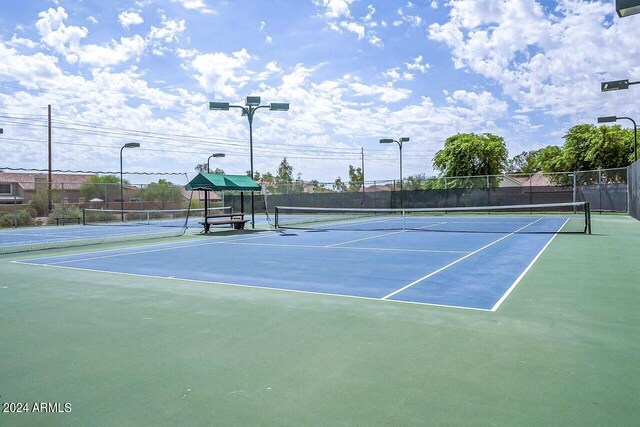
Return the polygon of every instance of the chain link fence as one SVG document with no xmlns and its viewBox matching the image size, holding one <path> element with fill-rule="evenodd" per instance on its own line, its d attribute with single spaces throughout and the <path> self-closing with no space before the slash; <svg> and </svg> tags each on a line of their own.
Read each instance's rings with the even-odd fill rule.
<svg viewBox="0 0 640 427">
<path fill-rule="evenodd" d="M 184 192 L 184 184 L 176 184 L 165 181 L 148 184 L 126 184 L 121 188 L 120 183 L 81 183 L 77 182 L 65 183 L 55 182 L 50 185 L 48 181 L 36 179 L 25 181 L 14 181 L 4 180 L 0 182 L 0 227 L 11 227 L 56 224 L 55 218 L 67 218 L 71 221 L 82 218 L 83 208 L 102 209 L 159 210 L 184 209 L 190 207 L 199 207 L 200 203 L 197 199 L 192 199 L 190 192 Z"/>
<path fill-rule="evenodd" d="M 553 173 L 509 174 L 487 176 L 443 177 L 417 179 L 413 177 L 404 181 L 401 186 L 399 181 L 334 182 L 326 183 L 300 181 L 288 184 L 262 183 L 267 197 L 254 197 L 256 212 L 264 212 L 266 202 L 271 212 L 275 206 L 362 208 L 428 208 L 496 206 L 589 201 L 593 212 L 628 212 L 627 167 L 592 171 Z M 228 194 L 225 203 L 238 211 L 241 207 L 240 194 Z M 246 211 L 249 196 L 245 194 L 244 206 Z"/>
<path fill-rule="evenodd" d="M 629 212 L 632 217 L 640 221 L 640 160 L 628 167 L 629 191 Z"/>
</svg>

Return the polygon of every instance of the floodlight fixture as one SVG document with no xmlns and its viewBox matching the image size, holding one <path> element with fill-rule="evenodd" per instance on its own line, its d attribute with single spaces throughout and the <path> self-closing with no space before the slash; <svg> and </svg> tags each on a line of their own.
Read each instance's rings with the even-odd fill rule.
<svg viewBox="0 0 640 427">
<path fill-rule="evenodd" d="M 597 123 L 607 123 L 616 122 L 617 118 L 616 116 L 604 116 L 602 117 L 598 117 L 597 121 L 599 122 Z"/>
<path fill-rule="evenodd" d="M 256 107 L 260 105 L 261 99 L 259 96 L 248 96 L 246 97 L 245 106 L 249 106 Z"/>
<path fill-rule="evenodd" d="M 136 148 L 140 147 L 140 143 L 132 142 L 134 143 L 126 143 L 123 148 Z"/>
<path fill-rule="evenodd" d="M 620 80 L 604 82 L 601 83 L 601 91 L 604 92 L 620 90 L 628 89 L 629 85 L 630 84 L 628 79 L 623 79 L 625 80 Z"/>
<path fill-rule="evenodd" d="M 207 166 L 207 173 L 210 173 L 210 165 L 209 167 L 210 159 L 213 158 L 218 158 L 225 157 L 225 153 L 214 153 L 208 157 Z"/>
<path fill-rule="evenodd" d="M 269 109 L 272 111 L 288 111 L 289 109 L 289 103 L 270 103 L 269 105 Z"/>
<path fill-rule="evenodd" d="M 389 138 L 384 139 L 380 139 L 379 142 L 384 144 L 389 143 L 397 143 L 399 147 L 400 165 L 400 208 L 403 208 L 403 179 L 402 156 L 402 147 L 404 142 L 407 142 L 411 139 L 408 137 L 402 137 L 397 140 Z"/>
<path fill-rule="evenodd" d="M 621 18 L 640 13 L 640 0 L 616 0 L 616 11 L 619 17 Z"/>
<path fill-rule="evenodd" d="M 245 99 L 245 105 L 235 105 L 224 102 L 210 102 L 210 110 L 214 110 L 225 111 L 231 108 L 236 108 L 241 109 L 241 116 L 246 117 L 249 123 L 250 162 L 250 170 L 251 178 L 254 178 L 253 152 L 253 120 L 255 112 L 261 108 L 268 108 L 272 111 L 289 111 L 289 103 L 273 103 L 266 105 L 260 105 L 261 101 L 261 96 L 247 96 Z M 254 193 L 252 190 L 251 195 L 251 220 L 252 228 L 255 228 L 255 212 Z"/>
<path fill-rule="evenodd" d="M 228 111 L 230 107 L 230 106 L 228 102 L 210 102 L 209 105 L 209 109 L 211 110 L 224 111 Z"/>
</svg>

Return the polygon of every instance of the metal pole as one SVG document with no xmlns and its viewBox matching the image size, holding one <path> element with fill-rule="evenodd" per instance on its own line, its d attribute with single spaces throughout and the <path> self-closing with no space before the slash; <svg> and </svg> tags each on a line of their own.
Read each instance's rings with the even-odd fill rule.
<svg viewBox="0 0 640 427">
<path fill-rule="evenodd" d="M 120 188 L 121 210 L 121 221 L 124 222 L 124 208 L 123 189 L 123 162 L 122 157 L 123 150 L 125 147 L 123 146 L 120 151 Z"/>
<path fill-rule="evenodd" d="M 403 174 L 402 163 L 403 165 L 402 156 L 402 142 L 400 141 L 397 143 L 399 144 L 400 164 L 400 207 L 402 210 L 403 206 Z"/>
<path fill-rule="evenodd" d="M 253 115 L 256 109 L 250 106 L 248 108 L 248 115 L 247 113 L 249 123 L 250 137 L 250 167 L 251 179 L 254 180 L 253 152 L 252 126 L 253 119 Z M 255 192 L 251 191 L 251 219 L 252 229 L 255 228 L 255 221 L 254 198 L 254 193 Z"/>
<path fill-rule="evenodd" d="M 49 103 L 48 108 L 48 207 L 49 213 L 53 209 L 52 192 L 52 123 L 51 110 L 51 106 Z"/>
</svg>

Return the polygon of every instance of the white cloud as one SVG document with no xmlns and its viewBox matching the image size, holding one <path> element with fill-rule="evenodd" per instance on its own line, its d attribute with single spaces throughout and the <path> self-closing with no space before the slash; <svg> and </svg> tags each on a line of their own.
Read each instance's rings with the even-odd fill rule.
<svg viewBox="0 0 640 427">
<path fill-rule="evenodd" d="M 125 11 L 118 14 L 118 19 L 123 28 L 128 28 L 132 25 L 137 25 L 141 24 L 145 21 L 140 14 L 136 12 L 131 12 Z"/>
<path fill-rule="evenodd" d="M 449 21 L 443 24 L 432 24 L 429 28 L 429 38 L 446 43 L 451 49 L 455 68 L 466 68 L 501 84 L 504 92 L 518 103 L 521 109 L 542 110 L 551 115 L 571 115 L 597 108 L 602 101 L 597 86 L 610 73 L 617 76 L 616 70 L 623 70 L 622 75 L 628 75 L 632 69 L 640 70 L 640 46 L 627 36 L 634 31 L 632 22 L 615 19 L 611 25 L 605 23 L 603 18 L 612 11 L 609 3 L 598 2 L 562 1 L 555 10 L 547 12 L 535 0 L 515 0 L 478 2 L 461 0 L 450 1 Z"/>
<path fill-rule="evenodd" d="M 273 41 L 271 36 L 267 35 L 266 37 L 265 35 L 265 41 L 267 44 L 271 44 L 272 42 Z"/>
<path fill-rule="evenodd" d="M 81 39 L 87 37 L 88 31 L 87 27 L 70 26 L 66 26 L 63 21 L 69 17 L 64 8 L 59 7 L 56 9 L 51 8 L 44 12 L 38 14 L 39 18 L 36 22 L 35 25 L 41 36 L 41 40 L 48 46 L 59 53 L 66 54 L 70 51 L 77 49 Z"/>
<path fill-rule="evenodd" d="M 236 90 L 242 88 L 250 79 L 251 74 L 246 68 L 249 61 L 254 58 L 245 48 L 228 55 L 222 52 L 196 55 L 190 65 L 196 73 L 194 76 L 199 83 L 206 91 L 214 93 L 214 95 L 229 98 L 233 98 L 237 96 Z"/>
<path fill-rule="evenodd" d="M 358 82 L 349 84 L 349 88 L 354 91 L 354 96 L 378 96 L 381 101 L 391 103 L 400 101 L 406 99 L 410 96 L 412 90 L 401 88 L 396 88 L 389 84 L 384 86 L 374 85 L 366 85 Z"/>
<path fill-rule="evenodd" d="M 374 35 L 373 34 L 370 38 L 369 36 L 369 43 L 377 47 L 383 47 L 384 45 L 383 40 L 378 37 Z"/>
<path fill-rule="evenodd" d="M 347 18 L 351 17 L 349 5 L 355 0 L 314 0 L 314 4 L 324 7 L 325 10 L 324 15 L 326 18 L 330 18 L 335 19 L 343 17 Z"/>
<path fill-rule="evenodd" d="M 344 21 L 340 22 L 340 27 L 348 31 L 356 34 L 359 40 L 363 38 L 365 34 L 365 28 L 361 25 L 355 22 L 351 22 Z"/>
<path fill-rule="evenodd" d="M 180 3 L 185 9 L 192 10 L 196 10 L 204 14 L 212 14 L 216 13 L 214 9 L 210 8 L 205 2 L 204 0 L 170 0 L 175 3 Z"/>
<path fill-rule="evenodd" d="M 431 66 L 427 63 L 423 64 L 423 57 L 420 55 L 415 58 L 414 59 L 413 63 L 405 63 L 406 66 L 408 70 L 417 71 L 418 71 L 423 74 L 425 74 L 430 67 Z"/>
<path fill-rule="evenodd" d="M 58 53 L 64 56 L 67 61 L 71 63 L 78 62 L 101 66 L 114 65 L 138 57 L 144 51 L 145 41 L 138 35 L 129 38 L 123 37 L 118 41 L 113 40 L 107 45 L 81 45 L 81 40 L 87 37 L 89 33 L 87 27 L 68 26 L 63 22 L 69 17 L 64 8 L 59 7 L 55 10 L 51 8 L 46 11 L 40 13 L 36 26 L 44 43 Z"/>
<path fill-rule="evenodd" d="M 93 16 L 90 16 L 86 19 L 90 22 L 94 24 L 99 24 L 99 23 L 98 19 Z"/>
<path fill-rule="evenodd" d="M 32 49 L 37 48 L 38 44 L 31 40 L 26 38 L 21 38 L 14 34 L 11 39 L 11 40 L 8 44 L 12 46 L 23 46 Z"/>
</svg>

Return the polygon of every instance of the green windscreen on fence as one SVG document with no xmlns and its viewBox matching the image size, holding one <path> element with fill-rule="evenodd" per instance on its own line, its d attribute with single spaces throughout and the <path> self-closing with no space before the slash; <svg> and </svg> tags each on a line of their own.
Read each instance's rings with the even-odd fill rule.
<svg viewBox="0 0 640 427">
<path fill-rule="evenodd" d="M 640 221 L 640 160 L 634 163 L 628 168 L 629 208 L 629 215 L 636 219 Z"/>
</svg>

